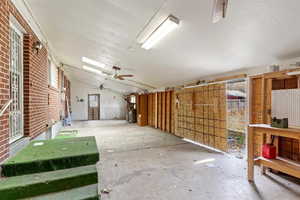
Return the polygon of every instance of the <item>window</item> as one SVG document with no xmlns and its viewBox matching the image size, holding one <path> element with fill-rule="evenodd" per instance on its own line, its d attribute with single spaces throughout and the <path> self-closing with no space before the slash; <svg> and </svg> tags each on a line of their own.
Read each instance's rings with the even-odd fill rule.
<svg viewBox="0 0 300 200">
<path fill-rule="evenodd" d="M 10 143 L 11 143 L 23 137 L 23 55 L 23 35 L 22 31 L 17 28 L 18 24 L 11 22 L 10 27 L 10 97 L 12 101 L 10 106 L 9 119 L 9 139 Z"/>
<path fill-rule="evenodd" d="M 136 109 L 136 95 L 131 95 L 130 98 L 130 102 L 133 106 L 134 109 Z"/>
<path fill-rule="evenodd" d="M 132 103 L 136 103 L 136 96 L 135 95 L 131 95 L 130 98 L 130 102 Z"/>
<path fill-rule="evenodd" d="M 48 60 L 48 69 L 49 73 L 48 82 L 49 86 L 56 88 L 58 88 L 58 83 L 57 78 L 58 74 L 58 70 L 54 63 L 52 62 L 50 58 Z"/>
</svg>

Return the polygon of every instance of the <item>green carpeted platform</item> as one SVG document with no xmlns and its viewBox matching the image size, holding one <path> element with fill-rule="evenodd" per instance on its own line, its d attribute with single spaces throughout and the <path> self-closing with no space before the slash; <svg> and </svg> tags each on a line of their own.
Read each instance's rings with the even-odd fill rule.
<svg viewBox="0 0 300 200">
<path fill-rule="evenodd" d="M 71 189 L 94 184 L 98 184 L 98 179 L 97 170 L 95 165 L 90 165 L 92 166 L 87 166 L 55 171 L 26 175 L 6 178 L 0 181 L 0 199 L 10 200 L 37 196 Z M 89 189 L 85 192 L 90 191 Z"/>
<path fill-rule="evenodd" d="M 56 193 L 52 193 L 45 195 L 40 196 L 26 199 L 27 200 L 100 200 L 100 196 L 98 194 L 98 185 L 96 184 L 92 185 L 86 186 L 79 188 L 77 188 L 60 192 Z"/>
<path fill-rule="evenodd" d="M 51 171 L 95 164 L 99 161 L 99 154 L 96 142 L 95 137 L 77 137 L 79 138 L 56 139 L 52 140 L 36 141 L 31 142 L 27 147 L 20 152 L 14 157 L 5 162 L 2 166 L 2 175 L 6 177 L 16 176 L 35 173 Z"/>
</svg>

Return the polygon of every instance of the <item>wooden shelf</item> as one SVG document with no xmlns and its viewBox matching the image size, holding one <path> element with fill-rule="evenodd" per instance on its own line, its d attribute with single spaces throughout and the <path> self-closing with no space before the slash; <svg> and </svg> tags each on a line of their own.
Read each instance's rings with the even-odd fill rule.
<svg viewBox="0 0 300 200">
<path fill-rule="evenodd" d="M 286 137 L 300 140 L 300 129 L 296 128 L 280 128 L 272 127 L 271 125 L 263 124 L 249 124 L 249 127 L 257 129 L 271 131 L 272 135 L 277 136 Z"/>
<path fill-rule="evenodd" d="M 291 175 L 295 177 L 300 178 L 300 165 L 297 163 L 293 162 L 293 161 L 281 158 L 273 159 L 267 159 L 262 157 L 258 157 L 260 158 L 255 159 L 255 164 L 261 165 L 265 167 L 266 167 Z"/>
<path fill-rule="evenodd" d="M 263 156 L 256 158 L 257 154 L 255 152 L 255 138 L 257 142 L 258 140 L 258 144 L 262 146 L 262 145 L 266 144 L 267 137 L 270 138 L 271 136 L 292 138 L 300 140 L 300 129 L 292 128 L 276 128 L 266 124 L 250 124 L 248 128 L 248 181 L 254 181 L 254 164 L 262 166 L 263 173 L 265 173 L 265 168 L 270 168 L 290 175 L 295 177 L 300 178 L 300 164 L 287 159 L 284 159 L 279 157 L 276 159 L 268 159 L 261 157 Z M 275 139 L 275 146 L 279 149 L 278 143 L 276 143 L 276 137 Z M 278 156 L 278 151 L 277 154 Z"/>
</svg>

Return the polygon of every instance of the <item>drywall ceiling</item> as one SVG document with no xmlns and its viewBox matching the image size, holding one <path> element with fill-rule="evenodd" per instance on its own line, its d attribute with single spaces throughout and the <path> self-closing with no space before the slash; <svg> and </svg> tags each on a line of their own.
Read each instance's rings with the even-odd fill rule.
<svg viewBox="0 0 300 200">
<path fill-rule="evenodd" d="M 61 62 L 76 66 L 82 66 L 81 57 L 85 56 L 104 63 L 110 66 L 116 64 L 128 69 L 125 72 L 135 73 L 135 79 L 158 87 L 180 84 L 201 77 L 237 69 L 274 64 L 282 60 L 300 56 L 300 27 L 298 22 L 300 1 L 296 0 L 283 1 L 279 0 L 229 0 L 228 17 L 219 23 L 213 24 L 211 19 L 213 0 L 174 0 L 170 1 L 158 0 L 55 0 L 48 1 L 33 0 L 26 0 L 34 15 L 54 47 L 56 53 Z M 181 20 L 180 27 L 169 35 L 152 49 L 148 51 L 140 48 L 136 41 L 139 34 L 149 20 L 160 7 L 161 9 L 150 25 L 154 26 L 171 13 Z M 75 74 L 80 79 L 83 74 Z"/>
</svg>

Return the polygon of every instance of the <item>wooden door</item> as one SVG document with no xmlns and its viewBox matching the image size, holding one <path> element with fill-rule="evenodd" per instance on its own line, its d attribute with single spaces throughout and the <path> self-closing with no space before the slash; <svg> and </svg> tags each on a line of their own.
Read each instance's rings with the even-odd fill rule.
<svg viewBox="0 0 300 200">
<path fill-rule="evenodd" d="M 100 120 L 100 95 L 98 94 L 89 94 L 88 97 L 88 120 Z"/>
</svg>

